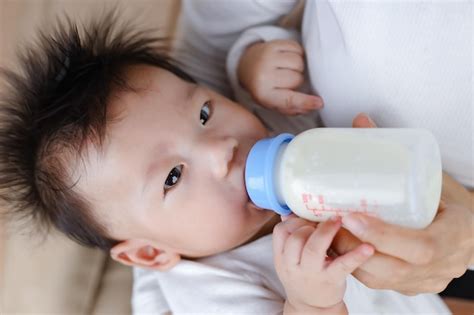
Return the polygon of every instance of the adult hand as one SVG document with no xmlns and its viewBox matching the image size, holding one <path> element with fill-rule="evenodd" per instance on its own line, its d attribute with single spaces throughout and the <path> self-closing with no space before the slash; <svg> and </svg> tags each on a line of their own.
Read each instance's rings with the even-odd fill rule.
<svg viewBox="0 0 474 315">
<path fill-rule="evenodd" d="M 352 274 L 368 287 L 376 289 L 391 289 L 407 295 L 414 295 L 427 292 L 441 292 L 453 278 L 460 277 L 466 270 L 468 265 L 473 263 L 474 240 L 472 236 L 473 226 L 472 198 L 470 193 L 445 173 L 443 179 L 442 201 L 433 222 L 427 228 L 416 230 L 389 224 L 378 219 L 360 214 L 353 214 L 343 217 L 343 226 L 348 230 L 340 230 L 333 243 L 332 249 L 339 255 L 343 254 L 358 246 L 363 242 L 372 244 L 377 252 L 365 263 Z M 353 122 L 353 127 L 375 127 L 374 123 L 366 116 L 362 114 L 356 117 Z"/>
</svg>

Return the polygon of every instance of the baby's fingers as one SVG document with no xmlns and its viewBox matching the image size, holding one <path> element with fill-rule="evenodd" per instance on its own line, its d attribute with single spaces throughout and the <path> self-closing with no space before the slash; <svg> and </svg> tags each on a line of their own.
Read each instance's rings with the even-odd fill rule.
<svg viewBox="0 0 474 315">
<path fill-rule="evenodd" d="M 282 89 L 276 88 L 272 90 L 273 107 L 275 107 L 281 112 L 285 114 L 293 115 L 306 113 L 313 110 L 323 108 L 323 103 L 322 99 L 318 96 L 306 94 L 288 89 Z"/>
<path fill-rule="evenodd" d="M 327 271 L 331 274 L 333 279 L 337 279 L 344 278 L 353 272 L 370 258 L 374 253 L 374 247 L 369 244 L 365 243 L 358 246 L 358 247 L 343 255 L 338 257 L 331 262 L 327 268 Z"/>
<path fill-rule="evenodd" d="M 287 220 L 281 222 L 274 227 L 273 234 L 273 246 L 274 256 L 277 258 L 282 256 L 286 245 L 287 240 L 291 234 L 302 227 L 307 225 L 315 227 L 316 223 L 305 220 L 295 216 L 290 216 Z"/>
<path fill-rule="evenodd" d="M 301 227 L 289 236 L 286 242 L 284 249 L 283 255 L 283 259 L 287 266 L 294 266 L 300 264 L 301 259 L 304 247 L 306 242 L 315 229 L 314 226 L 306 225 Z"/>
<path fill-rule="evenodd" d="M 302 256 L 301 260 L 301 264 L 305 267 L 322 268 L 326 255 L 328 249 L 335 235 L 341 226 L 341 221 L 339 217 L 334 220 L 330 220 L 320 223 L 315 231 L 311 235 L 306 243 Z"/>
<path fill-rule="evenodd" d="M 299 87 L 304 81 L 304 77 L 302 73 L 293 70 L 285 69 L 278 69 L 273 72 L 274 76 L 273 78 L 270 78 L 273 86 L 277 89 L 295 89 Z"/>
</svg>

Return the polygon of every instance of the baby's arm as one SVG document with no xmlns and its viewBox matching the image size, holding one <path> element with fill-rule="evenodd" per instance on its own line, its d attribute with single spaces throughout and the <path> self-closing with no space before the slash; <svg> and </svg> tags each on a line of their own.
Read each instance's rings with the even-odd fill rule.
<svg viewBox="0 0 474 315">
<path fill-rule="evenodd" d="M 273 235 L 273 246 L 275 266 L 278 275 L 285 289 L 287 297 L 283 313 L 301 312 L 315 314 L 347 314 L 347 309 L 343 301 L 343 297 L 346 289 L 346 280 L 347 276 L 371 257 L 375 250 L 370 244 L 362 244 L 348 253 L 336 258 L 327 257 L 326 253 L 335 235 L 341 226 L 340 218 L 317 224 L 291 215 L 287 220 L 280 223 L 275 227 Z"/>
<path fill-rule="evenodd" d="M 239 37 L 246 29 L 265 24 L 270 25 L 275 23 L 282 16 L 289 13 L 298 0 L 273 0 L 269 1 L 255 0 L 228 0 L 224 1 L 206 0 L 182 0 L 180 16 L 177 27 L 176 40 L 174 44 L 173 57 L 178 60 L 184 70 L 194 77 L 200 84 L 204 84 L 211 88 L 228 97 L 232 97 L 232 91 L 226 75 L 226 58 L 230 48 Z"/>
</svg>

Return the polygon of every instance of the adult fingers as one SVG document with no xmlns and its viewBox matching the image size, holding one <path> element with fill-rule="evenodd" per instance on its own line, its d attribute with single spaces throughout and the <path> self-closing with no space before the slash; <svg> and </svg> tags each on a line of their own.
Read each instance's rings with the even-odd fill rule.
<svg viewBox="0 0 474 315">
<path fill-rule="evenodd" d="M 352 125 L 354 128 L 375 128 L 377 127 L 375 123 L 367 114 L 363 113 L 359 113 L 353 120 Z"/>
<path fill-rule="evenodd" d="M 419 280 L 413 272 L 415 267 L 404 261 L 395 257 L 389 256 L 379 252 L 375 252 L 373 256 L 352 273 L 357 277 L 361 276 L 361 281 L 365 280 L 364 284 L 372 288 L 382 289 L 395 287 L 404 282 L 409 278 L 409 281 L 415 281 Z M 390 269 L 390 273 L 386 271 Z"/>
<path fill-rule="evenodd" d="M 457 259 L 445 261 L 435 261 L 436 266 L 413 265 L 397 258 L 376 252 L 373 256 L 357 269 L 352 274 L 365 285 L 373 289 L 391 289 L 401 292 L 401 291 L 421 293 L 426 292 L 433 292 L 437 287 L 445 285 L 452 279 L 453 274 L 457 277 L 461 276 L 465 271 L 465 269 L 453 267 L 450 271 L 441 273 L 437 272 L 441 266 L 445 269 L 450 269 L 445 266 L 456 265 Z M 390 273 L 386 272 L 390 269 Z"/>
<path fill-rule="evenodd" d="M 452 279 L 452 278 L 433 277 L 427 278 L 409 277 L 411 278 L 403 280 L 397 279 L 398 273 L 388 275 L 383 277 L 379 277 L 367 272 L 363 269 L 368 262 L 372 261 L 375 257 L 375 255 L 366 262 L 351 274 L 366 286 L 373 289 L 381 290 L 388 289 L 397 291 L 405 295 L 413 295 L 430 292 L 431 293 L 438 293 L 443 290 Z M 392 271 L 397 269 L 389 269 Z M 385 275 L 387 272 L 385 269 Z"/>
<path fill-rule="evenodd" d="M 362 243 L 358 238 L 353 235 L 348 231 L 344 228 L 341 228 L 336 235 L 332 243 L 331 247 L 338 255 L 342 255 L 354 249 Z"/>
<path fill-rule="evenodd" d="M 358 247 L 343 255 L 338 257 L 331 262 L 327 268 L 329 273 L 331 273 L 334 278 L 338 279 L 343 278 L 350 274 L 359 267 L 365 262 L 374 254 L 374 249 L 372 245 L 366 244 L 362 244 L 358 246 Z"/>
<path fill-rule="evenodd" d="M 456 253 L 462 256 L 465 251 L 469 252 L 468 248 L 471 248 L 472 253 L 472 213 L 468 208 L 455 205 L 449 205 L 448 208 L 440 208 L 432 223 L 425 229 L 429 232 L 429 235 L 434 235 L 436 236 L 443 235 L 443 237 L 435 237 L 431 238 L 431 245 L 437 249 L 436 253 L 441 256 L 451 256 Z M 456 243 L 456 247 L 452 245 Z"/>
<path fill-rule="evenodd" d="M 393 256 L 414 264 L 424 264 L 430 261 L 434 254 L 434 243 L 424 230 L 415 230 L 386 223 L 376 218 L 357 213 L 353 213 L 342 218 L 343 226 L 362 241 L 374 245 L 377 251 Z"/>
</svg>

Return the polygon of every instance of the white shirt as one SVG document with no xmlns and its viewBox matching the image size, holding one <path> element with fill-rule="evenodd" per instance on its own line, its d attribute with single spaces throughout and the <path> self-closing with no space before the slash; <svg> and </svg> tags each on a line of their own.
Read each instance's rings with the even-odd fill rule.
<svg viewBox="0 0 474 315">
<path fill-rule="evenodd" d="M 168 272 L 153 271 L 134 268 L 134 283 L 132 305 L 134 314 L 164 314 L 168 312 L 175 314 L 282 314 L 286 296 L 284 289 L 278 278 L 274 267 L 272 253 L 272 235 L 268 235 L 248 244 L 227 252 L 194 261 L 184 260 Z M 422 294 L 412 297 L 405 296 L 391 290 L 373 290 L 366 287 L 351 276 L 347 280 L 347 287 L 344 300 L 350 314 L 451 314 L 440 298 L 434 294 Z"/>
<path fill-rule="evenodd" d="M 473 72 L 473 1 L 428 0 L 424 1 L 347 1 L 307 0 L 302 23 L 302 41 L 305 51 L 312 92 L 322 95 L 326 106 L 319 112 L 326 127 L 350 127 L 353 118 L 360 112 L 368 113 L 380 127 L 423 128 L 433 133 L 440 147 L 444 170 L 469 189 L 474 189 Z M 232 26 L 226 23 L 227 16 L 220 14 L 212 22 L 226 24 L 218 30 L 219 39 L 228 38 L 235 34 L 238 22 L 243 32 L 231 48 L 227 61 L 227 72 L 234 91 L 238 96 L 245 93 L 238 83 L 237 66 L 242 53 L 248 45 L 259 40 L 268 41 L 274 39 L 297 39 L 292 32 L 275 26 L 263 26 L 257 20 L 255 11 L 266 11 L 260 15 L 262 22 L 269 21 L 271 11 L 275 21 L 290 10 L 297 0 L 226 1 L 227 10 L 239 12 L 242 21 L 230 20 Z M 220 10 L 214 5 L 213 10 Z"/>
<path fill-rule="evenodd" d="M 325 100 L 325 108 L 319 113 L 327 127 L 349 127 L 353 117 L 360 112 L 366 112 L 382 127 L 412 127 L 428 129 L 434 134 L 440 147 L 443 169 L 466 187 L 474 189 L 473 73 L 473 1 L 315 1 L 307 0 L 305 9 L 302 28 L 302 35 L 312 86 Z"/>
</svg>

